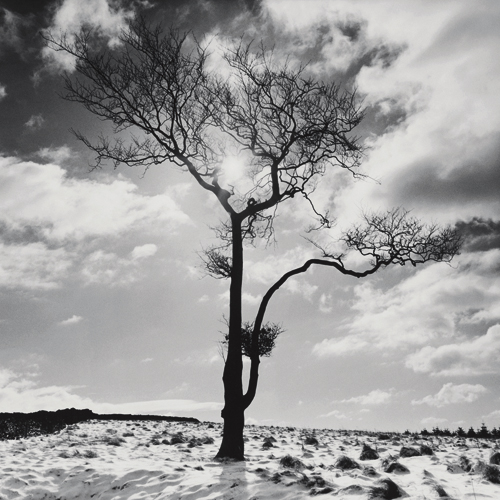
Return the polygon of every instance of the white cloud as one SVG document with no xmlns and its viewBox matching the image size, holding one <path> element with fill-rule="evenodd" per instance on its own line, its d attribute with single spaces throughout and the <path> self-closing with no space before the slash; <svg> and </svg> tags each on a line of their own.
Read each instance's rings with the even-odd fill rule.
<svg viewBox="0 0 500 500">
<path fill-rule="evenodd" d="M 452 404 L 467 403 L 471 403 L 477 400 L 482 395 L 488 391 L 482 384 L 461 384 L 455 385 L 452 383 L 445 383 L 439 392 L 434 395 L 429 395 L 419 400 L 412 400 L 412 405 L 417 405 L 426 404 L 430 406 L 441 407 Z"/>
<path fill-rule="evenodd" d="M 98 250 L 86 256 L 82 263 L 81 275 L 86 285 L 107 285 L 112 287 L 119 286 L 126 286 L 138 280 L 140 276 L 140 269 L 137 264 L 137 259 L 130 260 L 118 257 L 115 253 L 106 252 L 102 250 Z"/>
<path fill-rule="evenodd" d="M 199 402 L 187 399 L 172 399 L 132 402 L 116 404 L 112 403 L 98 403 L 89 398 L 80 396 L 74 393 L 75 387 L 65 386 L 52 386 L 40 387 L 36 381 L 22 376 L 10 370 L 0 368 L 0 411 L 7 412 L 33 412 L 41 410 L 52 411 L 65 408 L 88 408 L 97 413 L 128 413 L 135 414 L 162 413 L 190 412 L 201 411 L 217 411 L 221 409 L 222 405 L 216 402 Z"/>
<path fill-rule="evenodd" d="M 70 270 L 73 264 L 74 255 L 62 248 L 56 249 L 50 249 L 43 243 L 32 243 L 24 245 L 6 245 L 0 242 L 0 287 L 11 288 L 25 288 L 35 290 L 46 290 L 58 288 Z"/>
<path fill-rule="evenodd" d="M 331 294 L 327 294 L 323 293 L 320 297 L 319 304 L 319 311 L 326 314 L 332 311 L 332 298 Z"/>
<path fill-rule="evenodd" d="M 0 84 L 0 100 L 1 100 L 7 96 L 6 88 L 5 85 Z"/>
<path fill-rule="evenodd" d="M 36 382 L 29 378 L 23 377 L 7 369 L 0 369 L 0 411 L 9 412 L 33 412 L 41 410 L 54 410 L 73 407 L 82 408 L 91 408 L 93 403 L 89 398 L 84 398 L 73 393 L 74 388 L 67 386 L 54 386 L 38 387 Z"/>
<path fill-rule="evenodd" d="M 44 121 L 45 121 L 41 114 L 37 114 L 39 115 L 32 115 L 29 119 L 25 124 L 25 126 L 31 130 L 36 130 L 40 129 L 43 125 Z"/>
<path fill-rule="evenodd" d="M 243 291 L 242 296 L 242 302 L 246 303 L 250 305 L 256 305 L 260 303 L 262 299 L 262 296 L 260 295 L 255 296 L 249 293 Z"/>
<path fill-rule="evenodd" d="M 500 360 L 500 325 L 494 325 L 488 329 L 487 333 L 472 339 L 451 344 L 447 344 L 436 347 L 427 346 L 409 356 L 406 361 L 406 366 L 418 373 L 426 373 L 439 376 L 467 376 L 487 374 L 499 374 L 498 358 Z"/>
<path fill-rule="evenodd" d="M 116 235 L 137 225 L 146 223 L 150 224 L 163 223 L 174 229 L 179 225 L 189 223 L 190 219 L 167 193 L 151 196 L 139 195 L 137 186 L 120 176 L 107 184 L 94 180 L 69 178 L 62 168 L 53 164 L 39 164 L 32 162 L 25 162 L 13 157 L 0 157 L 0 219 L 14 229 L 29 225 L 40 228 L 44 236 L 56 242 L 67 239 L 80 240 L 89 237 Z"/>
<path fill-rule="evenodd" d="M 251 254 L 247 259 L 245 269 L 245 276 L 248 281 L 269 285 L 277 281 L 284 273 L 301 266 L 310 258 L 312 257 L 314 253 L 312 249 L 298 246 L 285 252 L 282 255 L 268 254 L 263 258 L 256 260 Z M 299 285 L 291 285 L 292 287 Z"/>
<path fill-rule="evenodd" d="M 39 289 L 57 288 L 69 273 L 80 269 L 86 282 L 118 285 L 131 283 L 140 277 L 140 261 L 155 254 L 158 248 L 152 243 L 135 247 L 128 258 L 121 258 L 112 253 L 101 250 L 88 254 L 90 241 L 100 238 L 100 243 L 105 244 L 105 238 L 113 238 L 126 231 L 152 229 L 158 226 L 173 232 L 181 225 L 192 222 L 168 193 L 146 196 L 139 193 L 136 185 L 120 176 L 112 181 L 102 182 L 95 180 L 71 178 L 61 167 L 53 164 L 41 164 L 23 161 L 17 158 L 0 156 L 0 225 L 2 229 L 0 244 L 0 286 Z M 64 155 L 66 150 L 60 149 L 55 153 Z"/>
<path fill-rule="evenodd" d="M 47 159 L 57 164 L 60 164 L 72 157 L 75 153 L 67 146 L 65 145 L 57 148 L 53 148 L 45 147 L 38 150 L 36 154 L 43 159 Z"/>
<path fill-rule="evenodd" d="M 460 0 L 452 2 L 435 2 L 427 0 L 406 5 L 404 9 L 394 8 L 394 1 L 348 0 L 309 0 L 305 2 L 288 2 L 284 0 L 267 0 L 264 4 L 277 32 L 283 33 L 293 57 L 301 53 L 320 58 L 311 67 L 331 74 L 333 68 L 356 70 L 353 80 L 371 115 L 378 118 L 371 130 L 375 131 L 368 141 L 363 170 L 382 183 L 366 182 L 349 185 L 335 201 L 338 220 L 349 219 L 360 207 L 382 209 L 403 205 L 418 210 L 418 215 L 450 222 L 470 216 L 471 212 L 484 217 L 496 217 L 500 209 L 496 160 L 500 119 L 500 62 L 497 56 L 500 49 L 500 39 L 497 35 L 500 18 L 500 4 L 491 1 L 471 2 Z"/>
<path fill-rule="evenodd" d="M 69 318 L 58 323 L 60 324 L 58 325 L 65 326 L 76 324 L 82 321 L 83 319 L 83 317 L 82 316 L 74 315 Z"/>
<path fill-rule="evenodd" d="M 107 39 L 109 46 L 114 46 L 118 44 L 118 36 L 121 30 L 125 28 L 127 20 L 133 16 L 133 12 L 120 7 L 117 3 L 106 0 L 88 0 L 84 2 L 77 0 L 64 0 L 55 12 L 51 26 L 47 29 L 56 37 L 65 32 L 69 41 L 73 40 L 74 36 L 83 26 L 92 28 L 98 31 L 100 35 Z M 43 56 L 54 69 L 70 71 L 74 70 L 75 61 L 72 55 L 62 52 L 56 52 L 46 46 L 42 51 Z"/>
<path fill-rule="evenodd" d="M 421 423 L 426 426 L 437 426 L 443 424 L 449 420 L 445 418 L 431 417 L 426 417 L 421 420 Z"/>
<path fill-rule="evenodd" d="M 302 266 L 307 260 L 313 256 L 313 250 L 308 247 L 301 247 L 297 246 L 283 253 L 282 255 L 268 254 L 262 258 L 257 260 L 254 255 L 250 255 L 245 264 L 245 279 L 252 283 L 264 284 L 269 286 L 273 284 L 287 272 L 295 268 Z M 318 288 L 316 285 L 312 285 L 307 281 L 306 274 L 300 274 L 295 277 L 288 279 L 280 290 L 293 294 L 300 295 L 306 300 L 311 301 L 314 294 Z M 314 271 L 310 269 L 307 274 L 311 275 Z"/>
<path fill-rule="evenodd" d="M 317 290 L 318 286 L 309 284 L 303 277 L 301 278 L 292 278 L 288 280 L 285 284 L 283 288 L 292 294 L 296 294 L 301 295 L 310 302 L 312 301 L 312 297 Z"/>
<path fill-rule="evenodd" d="M 314 354 L 320 357 L 341 356 L 348 355 L 365 350 L 369 345 L 369 343 L 359 335 L 351 335 L 341 338 L 336 338 L 326 339 L 314 345 L 312 351 Z"/>
<path fill-rule="evenodd" d="M 314 347 L 314 353 L 324 355 L 340 355 L 362 351 L 369 345 L 371 349 L 378 349 L 387 352 L 421 346 L 458 335 L 462 325 L 498 320 L 500 316 L 500 287 L 497 277 L 497 269 L 500 263 L 500 249 L 493 249 L 485 252 L 470 254 L 465 253 L 457 258 L 451 266 L 441 263 L 428 264 L 393 286 L 385 290 L 376 286 L 376 282 L 370 280 L 354 287 L 355 298 L 352 304 L 353 316 L 343 329 L 349 332 L 345 337 L 326 339 Z"/>
<path fill-rule="evenodd" d="M 333 417 L 339 420 L 343 420 L 350 419 L 348 416 L 338 410 L 334 410 L 326 414 L 322 414 L 318 416 L 321 418 L 324 418 Z"/>
<path fill-rule="evenodd" d="M 354 403 L 364 405 L 380 405 L 389 403 L 392 398 L 393 392 L 391 391 L 384 391 L 379 389 L 375 389 L 368 394 L 350 398 L 339 401 L 339 402 L 344 403 Z"/>
<path fill-rule="evenodd" d="M 387 65 L 382 62 L 363 67 L 356 80 L 360 93 L 365 96 L 365 103 L 380 106 L 381 112 L 406 113 L 406 118 L 372 140 L 364 167 L 370 175 L 382 181 L 381 187 L 371 183 L 358 184 L 346 190 L 341 203 L 345 211 L 353 207 L 352 200 L 361 200 L 369 206 L 391 206 L 405 204 L 418 210 L 420 214 L 446 221 L 454 221 L 458 217 L 466 217 L 472 212 L 481 216 L 496 216 L 500 207 L 499 200 L 482 201 L 487 190 L 477 191 L 474 187 L 474 180 L 488 174 L 491 159 L 496 157 L 497 134 L 500 127 L 500 104 L 497 98 L 500 91 L 500 64 L 496 55 L 500 49 L 500 40 L 495 35 L 500 16 L 499 6 L 488 3 L 487 12 L 482 8 L 477 9 L 468 2 L 459 1 L 453 3 L 425 2 L 391 13 L 391 27 L 375 21 L 385 9 L 378 4 L 372 9 L 367 5 L 362 15 L 367 18 L 369 30 L 376 30 L 387 40 L 401 40 L 407 47 L 393 64 Z M 467 177 L 472 164 L 474 166 L 470 181 L 457 190 L 453 180 L 463 175 Z M 411 28 L 405 32 L 392 30 L 397 25 Z M 415 19 L 406 22 L 411 14 Z"/>
<path fill-rule="evenodd" d="M 131 253 L 132 260 L 138 260 L 150 257 L 156 254 L 158 247 L 154 244 L 146 244 L 144 245 L 135 247 Z"/>
<path fill-rule="evenodd" d="M 192 412 L 199 411 L 220 411 L 224 405 L 218 402 L 202 402 L 186 399 L 167 399 L 163 400 L 142 401 L 118 404 L 99 403 L 93 405 L 94 411 L 98 413 L 113 413 L 136 414 L 167 413 Z"/>
<path fill-rule="evenodd" d="M 499 422 L 500 424 L 500 408 L 499 410 L 495 410 L 492 412 L 482 417 L 482 421 L 484 422 L 488 422 L 490 424 L 495 425 L 494 422 Z M 498 423 L 497 426 L 498 428 Z"/>
</svg>

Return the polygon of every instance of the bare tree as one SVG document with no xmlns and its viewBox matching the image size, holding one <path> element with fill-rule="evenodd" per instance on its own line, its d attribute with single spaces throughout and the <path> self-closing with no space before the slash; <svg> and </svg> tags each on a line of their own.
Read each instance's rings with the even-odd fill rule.
<svg viewBox="0 0 500 500">
<path fill-rule="evenodd" d="M 223 377 L 225 405 L 223 410 L 224 430 L 218 457 L 244 459 L 244 412 L 255 397 L 260 356 L 269 354 L 281 329 L 278 325 L 263 325 L 263 318 L 271 296 L 292 276 L 304 272 L 313 265 L 329 266 L 354 277 L 364 277 L 390 264 L 421 263 L 430 260 L 447 261 L 457 253 L 459 242 L 452 230 L 424 227 L 400 209 L 383 215 L 367 217 L 365 226 L 356 227 L 343 236 L 346 247 L 373 258 L 368 270 L 356 271 L 344 267 L 344 255 L 334 255 L 317 245 L 323 256 L 285 274 L 266 292 L 254 323 L 242 323 L 243 245 L 259 238 L 271 238 L 274 230 L 273 223 L 280 204 L 301 196 L 308 202 L 319 228 L 331 226 L 329 216 L 318 209 L 313 200 L 314 187 L 329 168 L 343 168 L 358 177 L 362 153 L 359 141 L 351 133 L 364 117 L 355 93 L 308 77 L 306 68 L 275 61 L 271 52 L 244 42 L 225 52 L 224 58 L 231 75 L 227 78 L 208 73 L 206 50 L 188 34 L 152 26 L 140 19 L 132 22 L 120 37 L 121 45 L 114 49 L 100 50 L 96 41 L 99 35 L 85 29 L 74 38 L 45 34 L 46 41 L 55 51 L 62 51 L 75 57 L 77 77 L 65 76 L 65 98 L 82 104 L 92 113 L 114 125 L 115 140 L 103 137 L 95 144 L 76 131 L 77 136 L 96 153 L 96 167 L 106 160 L 119 164 L 144 167 L 169 161 L 188 171 L 201 187 L 216 196 L 228 219 L 216 229 L 222 245 L 204 251 L 205 268 L 213 277 L 230 279 L 230 299 L 226 357 Z M 229 150 L 248 158 L 247 173 L 252 182 L 252 188 L 240 194 L 233 186 L 221 186 L 221 165 Z M 252 359 L 248 390 L 243 392 L 243 353 Z M 123 131 L 131 131 L 126 141 Z"/>
</svg>

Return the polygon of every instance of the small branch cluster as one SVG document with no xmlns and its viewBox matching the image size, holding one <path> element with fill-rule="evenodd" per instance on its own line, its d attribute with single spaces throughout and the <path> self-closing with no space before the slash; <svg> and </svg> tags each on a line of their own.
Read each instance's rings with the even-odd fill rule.
<svg viewBox="0 0 500 500">
<path fill-rule="evenodd" d="M 211 276 L 217 279 L 227 279 L 231 277 L 232 271 L 232 259 L 221 252 L 220 248 L 213 247 L 203 251 L 201 254 L 201 258 L 203 262 L 206 272 Z"/>
<path fill-rule="evenodd" d="M 426 225 L 414 217 L 410 217 L 407 210 L 397 208 L 382 214 L 365 215 L 365 224 L 356 226 L 345 233 L 343 239 L 348 249 L 357 251 L 363 255 L 373 257 L 372 266 L 395 264 L 404 265 L 409 262 L 413 266 L 430 261 L 443 262 L 448 262 L 458 253 L 463 240 L 456 230 L 450 227 L 439 228 L 436 224 Z"/>
<path fill-rule="evenodd" d="M 258 342 L 258 357 L 269 357 L 274 349 L 276 340 L 279 335 L 284 332 L 283 328 L 279 324 L 271 323 L 267 323 L 261 327 Z M 242 325 L 241 336 L 242 354 L 250 358 L 253 358 L 252 338 L 254 327 L 254 323 L 246 322 Z M 229 339 L 229 334 L 226 333 L 222 342 L 223 346 L 227 346 Z"/>
</svg>

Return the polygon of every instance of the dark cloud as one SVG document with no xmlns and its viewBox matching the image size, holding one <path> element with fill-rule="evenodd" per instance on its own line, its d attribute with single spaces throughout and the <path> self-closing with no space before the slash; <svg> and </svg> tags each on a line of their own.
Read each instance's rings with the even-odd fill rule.
<svg viewBox="0 0 500 500">
<path fill-rule="evenodd" d="M 53 0 L 2 0 L 2 7 L 7 10 L 14 13 L 19 14 L 23 16 L 31 16 L 39 14 L 44 12 L 52 5 L 60 3 Z"/>
<path fill-rule="evenodd" d="M 347 37 L 350 41 L 355 42 L 359 40 L 362 34 L 363 29 L 366 27 L 367 22 L 353 21 L 345 21 L 337 24 L 338 27 L 343 35 Z"/>
<path fill-rule="evenodd" d="M 494 221 L 491 219 L 484 219 L 477 217 L 475 217 L 468 221 L 460 221 L 456 223 L 456 227 L 464 239 L 464 250 L 471 252 L 475 252 L 486 251 L 495 248 L 500 248 L 500 221 Z"/>
<path fill-rule="evenodd" d="M 154 20 L 162 20 L 167 24 L 172 24 L 182 29 L 191 30 L 196 34 L 201 35 L 214 29 L 218 28 L 224 31 L 230 28 L 232 23 L 236 20 L 244 21 L 245 16 L 258 16 L 262 10 L 262 0 L 169 0 L 160 2 L 152 2 L 152 7 L 143 10 L 143 14 L 149 19 Z"/>
<path fill-rule="evenodd" d="M 8 9 L 4 7 L 0 7 L 0 56 L 2 59 L 7 55 L 12 52 L 25 57 L 27 50 L 28 52 L 32 41 L 37 32 L 36 27 L 35 17 L 30 14 L 25 15 Z"/>
<path fill-rule="evenodd" d="M 392 180 L 392 188 L 398 203 L 407 205 L 413 202 L 425 202 L 434 206 L 440 206 L 452 203 L 456 204 L 498 201 L 500 190 L 500 133 L 490 137 L 475 157 L 466 158 L 458 164 L 447 174 L 442 173 L 445 168 L 441 160 L 434 158 L 409 166 Z"/>
<path fill-rule="evenodd" d="M 346 38 L 348 43 L 353 47 L 356 47 L 352 54 L 352 60 L 348 68 L 340 71 L 332 71 L 330 67 L 328 70 L 332 75 L 335 80 L 342 83 L 347 82 L 353 82 L 363 67 L 379 65 L 386 69 L 392 65 L 406 48 L 406 45 L 391 43 L 385 43 L 375 42 L 368 37 L 367 29 L 368 25 L 366 21 L 360 21 L 354 20 L 350 21 L 340 21 L 334 24 L 324 22 L 315 27 L 317 35 L 315 45 L 309 49 L 308 53 L 303 55 L 306 61 L 319 61 L 324 60 L 326 68 L 329 65 L 321 49 L 326 45 L 334 43 L 334 38 L 340 35 Z"/>
<path fill-rule="evenodd" d="M 0 220 L 0 242 L 7 245 L 26 245 L 26 244 L 42 242 L 47 243 L 47 239 L 44 235 L 44 229 L 46 229 L 50 226 L 46 225 L 45 227 L 39 226 L 26 225 L 21 227 L 13 227 L 5 222 Z"/>
</svg>

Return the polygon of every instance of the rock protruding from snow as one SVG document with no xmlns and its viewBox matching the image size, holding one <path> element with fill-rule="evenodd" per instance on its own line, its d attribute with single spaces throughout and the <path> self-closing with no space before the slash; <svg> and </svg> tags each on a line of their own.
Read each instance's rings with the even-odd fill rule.
<svg viewBox="0 0 500 500">
<path fill-rule="evenodd" d="M 420 454 L 423 455 L 427 455 L 431 456 L 435 454 L 434 453 L 431 447 L 425 444 L 421 444 L 420 447 Z"/>
<path fill-rule="evenodd" d="M 497 450 L 497 451 L 492 452 L 491 456 L 490 454 L 489 463 L 492 465 L 500 465 L 500 451 Z"/>
<path fill-rule="evenodd" d="M 400 451 L 400 457 L 406 458 L 410 457 L 421 456 L 421 452 L 415 448 L 411 447 L 407 447 L 403 446 Z"/>
<path fill-rule="evenodd" d="M 405 474 L 410 472 L 408 468 L 404 465 L 395 460 L 392 460 L 388 459 L 390 460 L 384 460 L 382 464 L 382 467 L 385 473 L 401 473 Z"/>
<path fill-rule="evenodd" d="M 359 469 L 360 465 L 355 461 L 349 457 L 345 455 L 341 455 L 337 460 L 334 465 L 334 467 L 344 470 Z"/>
<path fill-rule="evenodd" d="M 379 458 L 379 456 L 378 452 L 365 443 L 361 452 L 359 459 L 364 461 L 367 460 L 375 460 Z"/>
<path fill-rule="evenodd" d="M 280 459 L 280 465 L 284 467 L 289 469 L 293 469 L 299 471 L 305 469 L 305 464 L 299 459 L 291 456 L 291 455 L 287 455 Z"/>
<path fill-rule="evenodd" d="M 385 478 L 378 481 L 375 486 L 371 488 L 369 499 L 386 500 L 391 500 L 402 497 L 405 493 L 396 483 L 389 478 Z"/>
</svg>

